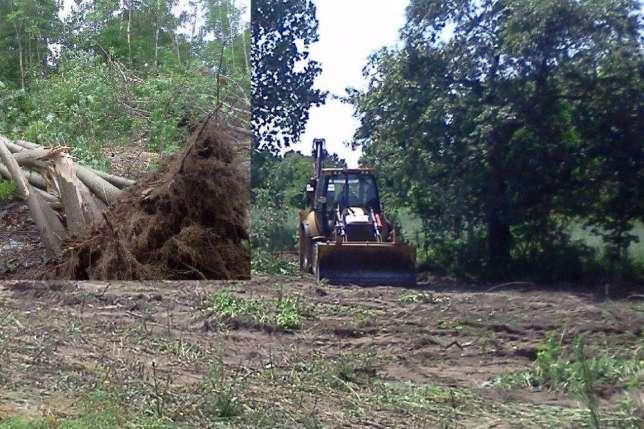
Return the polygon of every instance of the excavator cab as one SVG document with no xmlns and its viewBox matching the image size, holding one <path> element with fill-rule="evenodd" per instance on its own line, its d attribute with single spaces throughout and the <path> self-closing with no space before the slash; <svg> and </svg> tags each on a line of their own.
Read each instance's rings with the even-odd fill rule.
<svg viewBox="0 0 644 429">
<path fill-rule="evenodd" d="M 332 168 L 323 168 L 322 161 L 325 153 L 322 140 L 315 140 L 313 152 L 315 163 L 313 176 L 307 185 L 306 192 L 309 208 L 300 214 L 300 270 L 313 273 L 318 280 L 325 279 L 332 283 L 415 285 L 415 249 L 397 241 L 394 227 L 383 217 L 374 170 L 367 168 L 350 169 Z"/>
<path fill-rule="evenodd" d="M 354 170 L 350 171 L 344 170 L 326 170 L 324 174 L 315 199 L 316 222 L 324 228 L 323 234 L 328 236 L 333 234 L 338 220 L 342 220 L 347 227 L 352 226 L 346 232 L 344 241 L 376 241 L 377 236 L 373 221 L 376 216 L 380 217 L 380 202 L 375 178 L 370 170 Z"/>
</svg>

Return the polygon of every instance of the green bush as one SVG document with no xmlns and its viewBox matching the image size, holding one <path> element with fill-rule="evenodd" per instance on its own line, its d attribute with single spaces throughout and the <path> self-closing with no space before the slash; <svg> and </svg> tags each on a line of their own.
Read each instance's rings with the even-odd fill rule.
<svg viewBox="0 0 644 429">
<path fill-rule="evenodd" d="M 124 83 L 120 73 L 105 62 L 104 58 L 82 51 L 64 51 L 58 63 L 56 72 L 33 79 L 27 94 L 0 88 L 0 132 L 12 138 L 20 138 L 44 145 L 65 145 L 71 147 L 73 156 L 83 163 L 99 169 L 106 169 L 109 165 L 102 149 L 142 140 L 150 151 L 171 153 L 179 149 L 185 141 L 190 128 L 196 125 L 217 102 L 217 84 L 214 76 L 208 73 L 201 73 L 198 65 L 182 69 L 167 68 L 140 81 Z M 223 88 L 219 96 L 225 98 L 227 89 Z"/>
<path fill-rule="evenodd" d="M 253 274 L 264 275 L 284 275 L 291 276 L 297 274 L 299 270 L 297 263 L 290 261 L 280 260 L 268 251 L 260 248 L 255 248 L 252 253 L 251 262 L 251 271 Z"/>
</svg>

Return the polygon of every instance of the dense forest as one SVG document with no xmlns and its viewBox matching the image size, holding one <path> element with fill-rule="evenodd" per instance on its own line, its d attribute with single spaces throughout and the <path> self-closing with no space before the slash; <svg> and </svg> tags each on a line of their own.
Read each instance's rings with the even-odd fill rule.
<svg viewBox="0 0 644 429">
<path fill-rule="evenodd" d="M 243 10 L 232 0 L 193 0 L 186 2 L 171 0 L 127 0 L 69 1 L 1 0 L 0 8 L 0 133 L 12 139 L 23 139 L 45 145 L 64 145 L 72 148 L 74 157 L 86 164 L 103 169 L 109 168 L 110 152 L 123 145 L 138 144 L 149 152 L 172 153 L 184 142 L 189 129 L 215 107 L 247 122 L 249 107 L 249 52 L 250 30 L 242 18 Z"/>
<path fill-rule="evenodd" d="M 361 124 L 352 143 L 364 151 L 363 163 L 378 167 L 385 205 L 406 238 L 418 246 L 419 263 L 427 269 L 473 279 L 528 279 L 546 281 L 579 281 L 585 279 L 642 279 L 644 256 L 639 242 L 644 216 L 644 145 L 642 140 L 644 121 L 642 18 L 637 1 L 462 0 L 455 2 L 411 1 L 407 9 L 407 24 L 400 30 L 401 48 L 383 48 L 372 55 L 363 72 L 369 84 L 366 91 L 349 90 L 345 100 L 353 105 Z M 282 72 L 281 89 L 292 96 L 284 97 L 275 89 L 268 95 L 253 91 L 254 100 L 270 100 L 274 110 L 269 114 L 280 116 L 280 132 L 259 135 L 254 156 L 263 160 L 254 164 L 254 198 L 291 192 L 283 185 L 272 191 L 262 171 L 268 158 L 278 165 L 281 180 L 293 180 L 292 186 L 304 186 L 305 167 L 293 156 L 273 156 L 299 138 L 301 128 L 292 127 L 290 122 L 306 120 L 306 115 L 296 111 L 294 103 L 305 110 L 324 99 L 309 84 L 319 68 L 314 61 L 300 80 L 306 84 L 293 86 L 292 70 Z M 314 4 L 307 2 L 308 25 L 301 16 L 288 22 L 301 28 L 305 42 L 301 57 L 307 59 L 307 47 L 317 40 Z M 302 204 L 289 198 L 273 202 L 277 216 Z M 295 40 L 281 40 L 291 45 L 279 51 L 299 51 Z M 286 240 L 273 240 L 275 249 L 284 251 Z M 290 111 L 279 107 L 289 102 Z"/>
</svg>

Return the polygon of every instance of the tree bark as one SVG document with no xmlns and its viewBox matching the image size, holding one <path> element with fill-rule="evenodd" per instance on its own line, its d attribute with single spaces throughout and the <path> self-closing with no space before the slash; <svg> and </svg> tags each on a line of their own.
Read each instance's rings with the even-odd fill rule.
<svg viewBox="0 0 644 429">
<path fill-rule="evenodd" d="M 502 151 L 501 143 L 497 141 L 491 145 L 488 159 L 490 167 L 486 200 L 486 212 L 488 256 L 487 276 L 494 280 L 504 280 L 509 273 L 511 262 L 510 248 L 511 244 L 511 237 L 509 217 L 509 210 L 506 192 L 507 185 L 503 174 Z"/>
<path fill-rule="evenodd" d="M 62 254 L 62 246 L 65 230 L 60 220 L 56 214 L 38 193 L 33 190 L 13 156 L 5 144 L 6 139 L 0 136 L 0 158 L 6 166 L 12 177 L 23 200 L 27 202 L 33 219 L 39 230 L 44 244 L 50 255 L 55 258 L 59 258 Z"/>
<path fill-rule="evenodd" d="M 38 173 L 33 171 L 28 170 L 23 172 L 28 182 L 32 185 L 43 190 L 47 190 L 47 183 L 44 177 Z M 4 164 L 0 162 L 0 176 L 3 176 L 7 179 L 12 180 L 12 175 Z"/>
<path fill-rule="evenodd" d="M 95 174 L 87 168 L 79 165 L 76 171 L 76 175 L 98 198 L 108 205 L 112 205 L 122 196 L 123 192 L 109 182 Z"/>
<path fill-rule="evenodd" d="M 160 21 L 160 17 L 161 9 L 160 0 L 157 0 L 156 5 L 157 5 L 156 9 L 155 20 L 156 27 L 155 30 L 155 69 L 158 70 L 159 62 L 159 54 L 158 56 L 159 48 L 159 43 Z"/>
<path fill-rule="evenodd" d="M 173 39 L 175 50 L 177 56 L 178 64 L 180 67 L 182 65 L 181 58 L 180 49 L 178 40 L 177 36 L 176 31 L 173 31 Z"/>
<path fill-rule="evenodd" d="M 39 162 L 45 161 L 49 159 L 55 158 L 61 154 L 66 149 L 62 148 L 42 148 L 38 149 L 25 150 L 14 153 L 14 157 L 20 165 L 32 165 Z"/>
<path fill-rule="evenodd" d="M 132 65 L 131 41 L 131 32 L 132 10 L 132 0 L 128 1 L 128 16 L 127 33 L 128 55 L 128 62 L 131 67 Z"/>
<path fill-rule="evenodd" d="M 21 89 L 25 92 L 25 72 L 23 60 L 23 48 L 21 39 L 17 25 L 16 26 L 15 21 L 13 25 L 15 31 L 16 41 L 18 46 L 19 56 L 19 64 L 21 83 Z"/>
<path fill-rule="evenodd" d="M 88 167 L 84 167 L 92 173 L 100 177 L 118 188 L 125 188 L 134 185 L 136 182 L 132 180 L 93 169 Z M 39 145 L 22 140 L 18 140 L 14 143 L 8 142 L 9 149 L 14 153 L 16 153 L 27 150 L 33 151 L 46 149 Z M 46 168 L 46 166 L 43 162 L 38 163 L 35 161 L 31 163 L 40 168 Z"/>
<path fill-rule="evenodd" d="M 120 189 L 126 188 L 135 184 L 136 181 L 107 173 L 87 167 L 85 167 L 93 173 L 115 186 Z"/>
<path fill-rule="evenodd" d="M 83 200 L 79 188 L 79 181 L 76 176 L 76 168 L 70 157 L 66 156 L 61 156 L 54 163 L 55 178 L 59 191 L 63 205 L 66 218 L 67 231 L 78 238 L 86 238 L 89 226 L 91 225 L 92 219 L 85 216 L 83 209 Z"/>
</svg>

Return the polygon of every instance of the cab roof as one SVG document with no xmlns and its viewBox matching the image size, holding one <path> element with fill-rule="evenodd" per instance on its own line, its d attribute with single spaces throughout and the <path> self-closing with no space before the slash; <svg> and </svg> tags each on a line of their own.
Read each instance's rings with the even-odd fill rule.
<svg viewBox="0 0 644 429">
<path fill-rule="evenodd" d="M 340 173 L 349 174 L 375 174 L 375 168 L 367 168 L 363 167 L 361 168 L 344 169 L 342 168 L 323 168 L 321 173 L 325 175 L 331 175 Z"/>
</svg>

